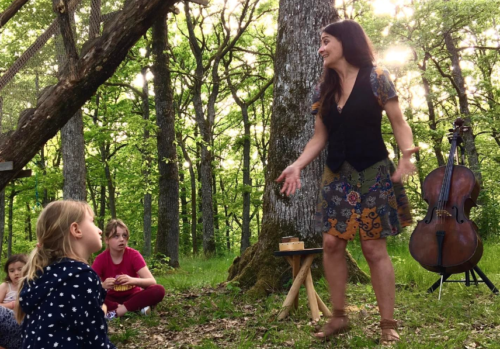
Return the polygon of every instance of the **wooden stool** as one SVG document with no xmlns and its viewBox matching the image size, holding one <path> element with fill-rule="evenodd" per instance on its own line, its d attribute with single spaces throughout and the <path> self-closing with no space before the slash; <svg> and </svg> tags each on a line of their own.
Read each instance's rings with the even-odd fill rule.
<svg viewBox="0 0 500 349">
<path fill-rule="evenodd" d="M 274 256 L 280 256 L 285 257 L 288 262 L 292 267 L 294 281 L 284 302 L 278 320 L 281 320 L 287 317 L 292 306 L 296 309 L 298 308 L 298 296 L 301 285 L 305 285 L 307 294 L 309 307 L 311 311 L 311 317 L 313 321 L 318 321 L 320 317 L 319 311 L 321 311 L 325 316 L 330 317 L 332 316 L 331 312 L 318 295 L 314 288 L 310 268 L 315 255 L 320 253 L 324 250 L 321 248 L 314 248 L 312 249 L 308 249 L 293 251 L 278 251 L 274 252 Z M 301 266 L 301 259 L 303 255 L 304 258 Z"/>
</svg>

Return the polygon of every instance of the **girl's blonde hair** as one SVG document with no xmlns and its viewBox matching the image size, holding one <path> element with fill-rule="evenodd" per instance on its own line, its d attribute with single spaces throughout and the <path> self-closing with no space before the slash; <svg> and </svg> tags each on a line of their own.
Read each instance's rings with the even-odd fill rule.
<svg viewBox="0 0 500 349">
<path fill-rule="evenodd" d="M 81 223 L 85 217 L 86 213 L 93 213 L 90 207 L 86 202 L 67 200 L 51 202 L 43 209 L 38 218 L 36 227 L 37 241 L 37 246 L 30 254 L 27 262 L 23 269 L 23 277 L 19 285 L 18 295 L 15 307 L 16 320 L 21 323 L 25 315 L 19 304 L 19 296 L 24 284 L 34 280 L 38 277 L 38 273 L 43 271 L 45 267 L 65 257 L 71 258 L 86 263 L 87 261 L 78 256 L 74 251 L 71 244 L 70 226 L 74 223 Z"/>
<path fill-rule="evenodd" d="M 122 220 L 118 219 L 111 219 L 107 224 L 105 228 L 104 235 L 106 239 L 110 239 L 116 232 L 117 228 L 119 227 L 125 230 L 128 236 L 127 241 L 130 236 L 130 233 L 128 228 L 124 222 Z"/>
</svg>

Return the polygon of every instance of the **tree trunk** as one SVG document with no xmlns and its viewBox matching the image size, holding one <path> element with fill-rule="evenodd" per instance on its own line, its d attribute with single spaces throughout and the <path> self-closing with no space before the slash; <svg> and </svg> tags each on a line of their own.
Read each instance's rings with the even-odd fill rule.
<svg viewBox="0 0 500 349">
<path fill-rule="evenodd" d="M 250 219 L 251 197 L 252 185 L 250 175 L 250 126 L 247 106 L 246 105 L 240 106 L 243 118 L 244 124 L 243 160 L 243 208 L 242 227 L 242 231 L 240 253 L 243 254 L 246 249 L 250 246 L 251 231 L 250 230 Z"/>
<path fill-rule="evenodd" d="M 297 194 L 290 198 L 280 194 L 281 185 L 274 182 L 280 173 L 299 156 L 314 132 L 314 118 L 310 113 L 312 91 L 321 73 L 321 64 L 316 51 L 320 44 L 319 30 L 337 17 L 331 2 L 319 0 L 281 0 L 279 9 L 278 32 L 275 65 L 274 96 L 268 164 L 266 174 L 266 185 L 264 194 L 262 231 L 256 244 L 246 250 L 242 257 L 236 259 L 229 271 L 229 280 L 238 281 L 242 287 L 251 287 L 249 294 L 255 296 L 262 296 L 271 291 L 281 288 L 284 283 L 283 274 L 289 267 L 284 259 L 274 257 L 273 252 L 277 249 L 282 237 L 290 235 L 300 237 L 307 249 L 322 245 L 322 235 L 314 231 L 314 213 L 325 157 L 324 153 L 302 171 L 302 187 Z M 367 282 L 368 278 L 347 254 L 351 273 L 350 280 Z"/>
<path fill-rule="evenodd" d="M 0 190 L 0 260 L 1 262 L 3 243 L 4 239 L 5 225 L 5 189 L 1 189 L 3 190 Z M 3 265 L 3 263 L 0 264 Z"/>
<path fill-rule="evenodd" d="M 217 189 L 216 176 L 214 172 L 212 174 L 212 184 L 213 200 L 214 220 L 214 227 L 216 232 L 220 234 L 220 226 L 219 222 L 220 220 L 219 213 L 219 209 L 217 197 Z M 213 149 L 213 144 L 212 147 Z"/>
<path fill-rule="evenodd" d="M 8 245 L 7 258 L 9 258 L 12 254 L 13 222 L 13 204 L 15 196 L 16 196 L 15 185 L 14 186 L 13 182 L 11 186 L 12 190 L 8 198 L 9 198 L 8 213 Z"/>
<path fill-rule="evenodd" d="M 126 56 L 131 47 L 140 39 L 156 19 L 166 13 L 169 7 L 176 2 L 172 0 L 135 0 L 127 3 L 122 10 L 115 17 L 110 26 L 105 29 L 103 35 L 95 41 L 93 45 L 79 61 L 76 79 L 64 78 L 46 94 L 40 98 L 40 102 L 36 108 L 26 113 L 24 124 L 16 130 L 6 142 L 0 146 L 0 161 L 14 161 L 14 171 L 4 171 L 0 173 L 0 189 L 5 188 L 8 183 L 36 154 L 46 142 L 54 136 L 64 125 L 114 72 Z"/>
<path fill-rule="evenodd" d="M 108 202 L 111 215 L 113 219 L 117 218 L 116 210 L 115 195 L 115 188 L 113 183 L 113 179 L 111 175 L 111 171 L 108 162 L 106 154 L 110 153 L 109 152 L 109 151 L 106 152 L 101 154 L 103 162 L 104 162 L 105 166 L 104 171 L 105 169 L 105 174 L 107 182 L 108 192 Z M 104 148 L 108 149 L 109 148 L 109 144 L 102 148 Z"/>
<path fill-rule="evenodd" d="M 189 169 L 191 189 L 191 235 L 193 254 L 196 255 L 198 254 L 197 223 L 197 199 L 196 178 L 192 162 L 188 153 L 183 139 L 181 134 L 178 134 L 177 138 L 183 154 L 184 159 L 189 163 Z"/>
<path fill-rule="evenodd" d="M 144 134 L 143 138 L 144 142 L 143 151 L 143 160 L 145 163 L 143 173 L 145 185 L 145 192 L 143 200 L 144 201 L 143 222 L 144 244 L 143 254 L 148 258 L 151 254 L 151 248 L 152 202 L 152 196 L 150 190 L 150 168 L 152 164 L 151 155 L 148 148 L 148 144 L 150 136 L 149 127 L 150 112 L 149 105 L 149 88 L 147 78 L 147 68 L 142 68 L 141 72 L 143 77 L 142 102 L 142 109 L 143 119 L 146 121 L 144 127 Z"/>
<path fill-rule="evenodd" d="M 156 243 L 156 251 L 164 254 L 170 258 L 169 264 L 174 267 L 179 267 L 179 180 L 177 162 L 177 155 L 175 137 L 175 111 L 173 107 L 173 94 L 168 59 L 166 52 L 168 43 L 167 15 L 158 18 L 153 27 L 153 49 L 154 61 L 153 68 L 157 124 L 158 128 L 157 141 L 159 168 L 159 175 L 158 229 Z"/>
<path fill-rule="evenodd" d="M 228 208 L 228 206 L 224 200 L 223 202 L 225 215 L 226 231 L 226 247 L 229 252 L 231 250 L 230 235 L 231 230 L 231 225 L 229 221 Z M 225 199 L 227 197 L 226 194 L 224 187 L 223 181 L 221 176 L 220 175 L 219 180 L 222 195 Z"/>
<path fill-rule="evenodd" d="M 81 110 L 78 110 L 70 120 L 65 124 L 61 130 L 62 151 L 63 165 L 63 198 L 84 201 L 86 201 L 86 188 L 85 183 L 86 177 L 85 154 L 85 148 L 83 132 L 83 116 Z M 61 77 L 63 78 L 66 74 L 71 80 L 76 79 L 79 59 L 75 44 L 71 23 L 73 19 L 68 10 L 68 0 L 53 0 L 54 11 L 58 14 L 58 20 L 61 34 L 64 44 L 65 53 L 59 60 Z M 66 65 L 66 72 L 62 71 Z"/>
<path fill-rule="evenodd" d="M 213 141 L 212 126 L 214 121 L 210 118 L 216 113 L 211 113 L 213 105 L 218 94 L 219 82 L 218 80 L 217 69 L 220 58 L 214 60 L 214 64 L 212 68 L 212 74 L 216 76 L 213 82 L 213 87 L 207 108 L 209 116 L 205 117 L 202 98 L 202 87 L 205 70 L 203 64 L 203 53 L 194 32 L 193 24 L 191 19 L 189 5 L 185 1 L 185 11 L 189 34 L 190 45 L 196 60 L 196 65 L 193 92 L 193 103 L 198 127 L 202 136 L 203 141 L 200 145 L 201 149 L 200 179 L 201 185 L 201 199 L 203 227 L 203 250 L 205 255 L 208 256 L 215 254 L 214 221 L 212 183 L 212 154 L 209 148 Z"/>
<path fill-rule="evenodd" d="M 27 215 L 26 219 L 28 236 L 28 241 L 30 241 L 30 243 L 33 239 L 32 232 L 31 215 L 30 207 L 28 201 L 26 204 L 27 211 Z"/>
<path fill-rule="evenodd" d="M 429 126 L 431 130 L 436 131 L 437 129 L 437 123 L 435 110 L 433 101 L 431 95 L 430 83 L 424 74 L 426 70 L 426 64 L 424 61 L 424 65 L 419 68 L 422 70 L 421 77 L 424 88 L 425 96 L 428 108 L 429 114 Z M 439 167 L 445 165 L 445 161 L 441 149 L 442 137 L 437 136 L 435 132 L 432 134 L 433 147 Z"/>
<path fill-rule="evenodd" d="M 106 186 L 101 184 L 100 189 L 100 208 L 99 212 L 98 225 L 101 230 L 104 231 L 104 223 L 106 208 Z"/>
<path fill-rule="evenodd" d="M 85 155 L 85 150 L 83 130 L 83 120 L 82 112 L 78 111 L 68 123 L 61 130 L 62 149 L 63 165 L 63 176 L 64 180 L 63 189 L 63 198 L 84 201 L 86 201 L 86 189 L 85 180 L 86 176 Z"/>
<path fill-rule="evenodd" d="M 451 57 L 452 67 L 453 84 L 459 98 L 460 112 L 467 126 L 472 126 L 468 102 L 462 70 L 460 66 L 460 58 L 451 34 L 449 31 L 445 31 L 444 37 L 447 50 Z M 476 178 L 482 187 L 482 177 L 479 160 L 472 129 L 471 130 L 463 133 L 463 138 L 465 146 L 465 151 L 467 156 L 470 169 L 474 172 Z"/>
<path fill-rule="evenodd" d="M 190 232 L 188 215 L 188 211 L 187 192 L 185 184 L 184 186 L 185 180 L 185 176 L 184 171 L 179 171 L 180 196 L 181 206 L 182 236 L 182 244 L 184 252 L 185 250 L 185 246 L 187 246 L 189 242 L 190 238 Z"/>
</svg>

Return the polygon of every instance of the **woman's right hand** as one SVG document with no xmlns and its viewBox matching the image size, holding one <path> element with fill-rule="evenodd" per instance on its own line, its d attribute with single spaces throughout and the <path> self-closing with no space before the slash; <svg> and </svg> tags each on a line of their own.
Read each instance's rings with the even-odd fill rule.
<svg viewBox="0 0 500 349">
<path fill-rule="evenodd" d="M 102 284 L 103 288 L 108 290 L 113 288 L 115 284 L 116 279 L 114 278 L 107 278 Z"/>
<path fill-rule="evenodd" d="M 279 192 L 284 193 L 288 196 L 293 195 L 297 190 L 301 188 L 300 173 L 301 172 L 300 168 L 293 164 L 288 166 L 276 180 L 276 182 L 284 182 L 282 190 Z"/>
</svg>

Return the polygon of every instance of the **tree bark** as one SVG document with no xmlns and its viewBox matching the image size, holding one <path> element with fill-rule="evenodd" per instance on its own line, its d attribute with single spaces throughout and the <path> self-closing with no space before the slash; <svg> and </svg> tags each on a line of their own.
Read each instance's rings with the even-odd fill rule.
<svg viewBox="0 0 500 349">
<path fill-rule="evenodd" d="M 12 3 L 4 12 L 0 13 L 0 29 L 25 5 L 25 4 L 30 0 L 14 0 Z"/>
<path fill-rule="evenodd" d="M 78 110 L 114 72 L 126 56 L 131 47 L 140 39 L 156 19 L 166 13 L 169 7 L 174 4 L 175 0 L 135 0 L 127 3 L 122 10 L 115 16 L 111 25 L 105 29 L 103 34 L 80 60 L 76 80 L 62 79 L 50 92 L 41 97 L 41 102 L 36 109 L 31 110 L 27 113 L 25 121 L 0 148 L 0 161 L 14 161 L 14 171 L 4 171 L 0 173 L 0 189 L 4 189 L 7 184 L 35 155 L 47 141 L 53 137 Z"/>
<path fill-rule="evenodd" d="M 83 116 L 80 109 L 68 122 L 61 131 L 63 166 L 63 198 L 84 201 L 86 201 L 87 194 L 86 187 L 86 179 L 85 149 L 83 129 Z"/>
<path fill-rule="evenodd" d="M 156 251 L 164 254 L 169 257 L 169 264 L 174 267 L 179 267 L 179 180 L 177 162 L 177 155 L 175 137 L 175 111 L 173 107 L 173 95 L 171 77 L 169 68 L 168 57 L 166 53 L 168 42 L 167 16 L 163 15 L 157 19 L 153 26 L 153 51 L 154 61 L 153 68 L 157 124 L 158 126 L 157 143 L 159 167 L 159 175 L 158 229 L 156 243 Z"/>
<path fill-rule="evenodd" d="M 229 271 L 229 280 L 238 281 L 242 287 L 250 287 L 249 294 L 253 296 L 262 296 L 271 291 L 281 288 L 284 282 L 284 273 L 289 267 L 284 259 L 274 257 L 273 252 L 277 249 L 282 237 L 290 235 L 300 237 L 307 248 L 322 246 L 322 235 L 314 231 L 314 213 L 325 157 L 324 152 L 302 172 L 302 189 L 292 197 L 288 198 L 280 193 L 281 185 L 275 182 L 281 171 L 298 157 L 314 132 L 314 118 L 310 113 L 312 91 L 321 73 L 321 64 L 316 51 L 320 44 L 320 29 L 338 17 L 330 1 L 315 0 L 281 0 L 279 10 L 277 46 L 276 50 L 273 111 L 263 208 L 264 214 L 261 233 L 258 242 L 246 250 L 242 257 L 236 259 Z M 368 277 L 359 269 L 353 260 L 348 258 L 351 269 L 350 280 L 367 281 Z"/>
</svg>

